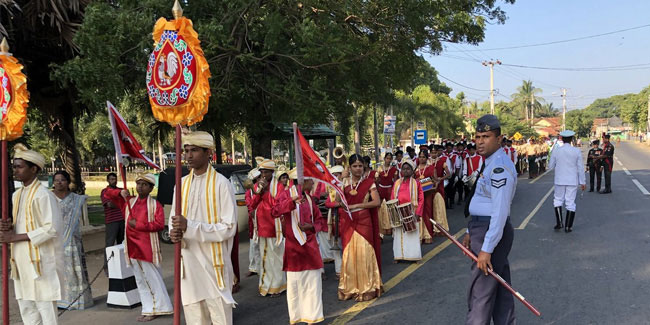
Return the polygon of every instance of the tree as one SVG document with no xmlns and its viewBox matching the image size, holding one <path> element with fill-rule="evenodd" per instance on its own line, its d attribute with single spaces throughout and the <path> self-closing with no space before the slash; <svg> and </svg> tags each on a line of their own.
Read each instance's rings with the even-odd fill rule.
<svg viewBox="0 0 650 325">
<path fill-rule="evenodd" d="M 494 0 L 480 0 L 474 1 L 452 0 L 443 5 L 436 2 L 415 2 L 391 0 L 342 2 L 331 0 L 309 3 L 278 1 L 255 2 L 240 0 L 220 1 L 187 1 L 184 15 L 193 21 L 212 71 L 210 110 L 198 128 L 210 130 L 217 135 L 233 128 L 245 128 L 251 137 L 253 154 L 268 156 L 270 149 L 270 132 L 274 122 L 296 121 L 302 124 L 325 123 L 333 116 L 344 133 L 348 133 L 353 102 L 359 106 L 392 103 L 395 90 L 413 90 L 419 77 L 432 80 L 430 72 L 422 68 L 423 60 L 416 52 L 425 49 L 437 55 L 442 49 L 441 41 L 477 43 L 483 40 L 485 27 L 489 23 L 503 23 L 507 16 Z M 103 98 L 97 98 L 98 89 L 104 96 L 121 102 L 125 90 L 133 92 L 144 87 L 146 56 L 153 46 L 150 34 L 155 18 L 170 14 L 169 2 L 153 0 L 114 0 L 109 2 L 93 2 L 86 8 L 85 19 L 75 39 L 80 49 L 79 57 L 57 66 L 55 75 L 63 84 L 77 89 L 82 103 L 96 111 L 103 109 Z M 436 91 L 448 92 L 448 88 L 438 81 Z M 147 110 L 145 98 L 137 109 Z"/>
<path fill-rule="evenodd" d="M 589 117 L 583 110 L 573 110 L 566 113 L 566 127 L 576 132 L 577 137 L 587 137 L 590 135 L 593 124 L 594 117 Z"/>
<path fill-rule="evenodd" d="M 526 121 L 527 121 L 534 116 L 534 110 L 541 106 L 540 102 L 544 100 L 536 95 L 541 93 L 542 89 L 534 87 L 531 80 L 526 81 L 522 81 L 522 85 L 517 88 L 518 92 L 512 95 L 513 103 L 522 109 L 522 116 L 524 116 Z M 532 106 L 531 103 L 531 98 L 532 100 Z"/>
<path fill-rule="evenodd" d="M 71 187 L 80 192 L 84 191 L 82 184 L 74 125 L 75 116 L 84 110 L 78 105 L 75 88 L 62 87 L 51 77 L 51 65 L 60 64 L 73 58 L 78 48 L 73 39 L 78 27 L 82 22 L 88 0 L 50 1 L 5 0 L 0 7 L 0 15 L 3 19 L 0 28 L 0 32 L 8 37 L 12 53 L 26 66 L 24 71 L 28 78 L 28 89 L 30 93 L 30 110 L 37 109 L 42 113 L 40 121 L 51 138 L 60 145 L 65 169 L 72 177 Z"/>
</svg>

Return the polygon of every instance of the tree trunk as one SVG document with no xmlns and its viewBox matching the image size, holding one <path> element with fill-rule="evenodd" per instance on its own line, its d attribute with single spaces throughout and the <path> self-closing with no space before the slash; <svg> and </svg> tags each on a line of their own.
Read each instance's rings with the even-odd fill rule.
<svg viewBox="0 0 650 325">
<path fill-rule="evenodd" d="M 54 130 L 53 135 L 58 135 L 63 149 L 63 154 L 65 157 L 64 170 L 69 173 L 71 177 L 71 182 L 70 187 L 73 192 L 80 194 L 85 194 L 85 186 L 82 179 L 80 164 L 80 158 L 75 139 L 74 118 L 72 109 L 70 107 L 70 102 L 66 100 L 64 105 L 57 107 L 59 114 L 53 115 L 58 125 L 59 133 Z"/>
<path fill-rule="evenodd" d="M 215 145 L 216 163 L 219 164 L 223 164 L 222 155 L 222 148 L 221 137 L 220 133 L 218 129 L 214 129 L 212 133 L 215 140 Z"/>
<path fill-rule="evenodd" d="M 379 164 L 380 160 L 379 146 L 378 139 L 378 127 L 377 114 L 377 110 L 376 106 L 373 106 L 373 112 L 374 132 L 374 137 L 375 157 L 375 161 L 377 165 Z"/>
<path fill-rule="evenodd" d="M 353 103 L 354 111 L 354 127 L 355 127 L 354 131 L 354 135 L 355 153 L 357 154 L 361 154 L 360 137 L 359 124 L 359 120 L 358 111 L 359 109 L 357 105 Z"/>
<path fill-rule="evenodd" d="M 257 132 L 251 135 L 251 148 L 253 157 L 261 156 L 265 158 L 271 158 L 271 144 L 272 140 L 270 134 L 265 132 Z"/>
</svg>

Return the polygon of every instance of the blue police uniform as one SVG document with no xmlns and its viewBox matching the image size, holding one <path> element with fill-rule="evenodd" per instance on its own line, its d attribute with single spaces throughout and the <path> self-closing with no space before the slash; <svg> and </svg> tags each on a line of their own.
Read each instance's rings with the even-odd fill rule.
<svg viewBox="0 0 650 325">
<path fill-rule="evenodd" d="M 514 231 L 509 219 L 511 203 L 515 194 L 517 179 L 516 169 L 510 157 L 502 150 L 498 150 L 490 156 L 486 158 L 482 173 L 477 180 L 475 191 L 469 205 L 469 212 L 471 219 L 468 225 L 468 230 L 471 241 L 471 251 L 477 255 L 482 251 L 491 254 L 491 263 L 495 272 L 510 283 L 510 270 L 508 257 L 512 244 Z M 472 273 L 468 296 L 468 312 L 465 324 L 490 324 L 490 319 L 496 324 L 511 324 L 515 323 L 514 310 L 514 300 L 510 292 L 505 289 L 492 277 L 483 273 L 474 263 L 472 267 Z M 477 121 L 477 132 L 483 132 L 500 127 L 498 119 L 492 115 L 486 115 Z"/>
</svg>

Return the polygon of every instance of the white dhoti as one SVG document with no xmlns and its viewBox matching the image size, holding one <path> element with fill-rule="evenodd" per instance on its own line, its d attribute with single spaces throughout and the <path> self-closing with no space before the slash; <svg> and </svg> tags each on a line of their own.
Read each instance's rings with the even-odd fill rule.
<svg viewBox="0 0 650 325">
<path fill-rule="evenodd" d="M 576 207 L 575 200 L 577 192 L 578 187 L 574 185 L 555 185 L 554 192 L 554 207 L 561 207 L 564 203 L 566 210 L 576 212 Z"/>
<path fill-rule="evenodd" d="M 290 322 L 292 324 L 303 322 L 308 323 L 317 323 L 323 321 L 322 289 L 321 270 L 311 270 L 296 272 L 287 272 L 287 299 Z"/>
<path fill-rule="evenodd" d="M 259 242 L 258 242 L 253 239 L 251 239 L 249 243 L 250 243 L 249 248 L 249 272 L 259 273 L 260 267 L 260 262 L 261 258 L 260 251 L 260 247 Z"/>
<path fill-rule="evenodd" d="M 191 325 L 228 325 L 233 324 L 232 317 L 232 310 L 233 306 L 232 304 L 228 304 L 220 297 L 216 298 L 203 300 L 198 302 L 183 306 L 186 324 Z"/>
<path fill-rule="evenodd" d="M 416 223 L 416 231 L 405 232 L 402 227 L 393 228 L 393 244 L 394 260 L 418 261 L 422 259 L 420 235 L 420 223 Z"/>
<path fill-rule="evenodd" d="M 54 325 L 58 324 L 57 315 L 57 301 L 37 301 L 17 299 L 23 324 L 28 325 L 38 324 L 47 325 Z"/>
<path fill-rule="evenodd" d="M 277 294 L 286 290 L 287 285 L 285 272 L 282 270 L 283 266 L 284 241 L 278 246 L 276 246 L 276 238 L 271 238 L 261 237 L 259 242 L 260 246 L 261 260 L 259 282 L 259 292 L 262 296 L 266 296 L 268 294 Z"/>
<path fill-rule="evenodd" d="M 332 250 L 332 243 L 330 240 L 328 232 L 318 232 L 318 240 L 321 257 L 324 263 L 331 262 L 333 261 L 335 265 L 335 272 L 340 275 L 341 265 L 341 250 Z M 341 247 L 340 243 L 338 247 Z"/>
<path fill-rule="evenodd" d="M 130 259 L 138 290 L 141 299 L 142 309 L 141 314 L 147 316 L 169 315 L 173 313 L 173 307 L 163 280 L 161 269 L 153 264 L 149 262 L 134 259 Z"/>
</svg>

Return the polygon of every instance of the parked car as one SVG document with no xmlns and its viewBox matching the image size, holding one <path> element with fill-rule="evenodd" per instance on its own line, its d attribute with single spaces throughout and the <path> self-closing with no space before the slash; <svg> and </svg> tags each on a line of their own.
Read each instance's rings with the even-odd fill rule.
<svg viewBox="0 0 650 325">
<path fill-rule="evenodd" d="M 174 152 L 168 152 L 163 154 L 164 158 L 164 159 L 169 160 L 175 160 L 176 156 L 176 153 Z"/>
<path fill-rule="evenodd" d="M 238 232 L 248 231 L 248 212 L 245 200 L 245 190 L 243 184 L 252 166 L 246 165 L 214 165 L 215 170 L 231 181 L 234 189 L 237 207 Z M 165 243 L 171 244 L 168 226 L 168 220 L 172 213 L 171 208 L 173 197 L 173 191 L 175 184 L 175 167 L 170 167 L 160 174 L 158 182 L 159 186 L 158 191 L 157 200 L 163 205 L 165 214 L 165 229 L 159 232 L 160 239 Z M 182 176 L 188 175 L 189 171 L 186 167 L 182 167 Z"/>
</svg>

